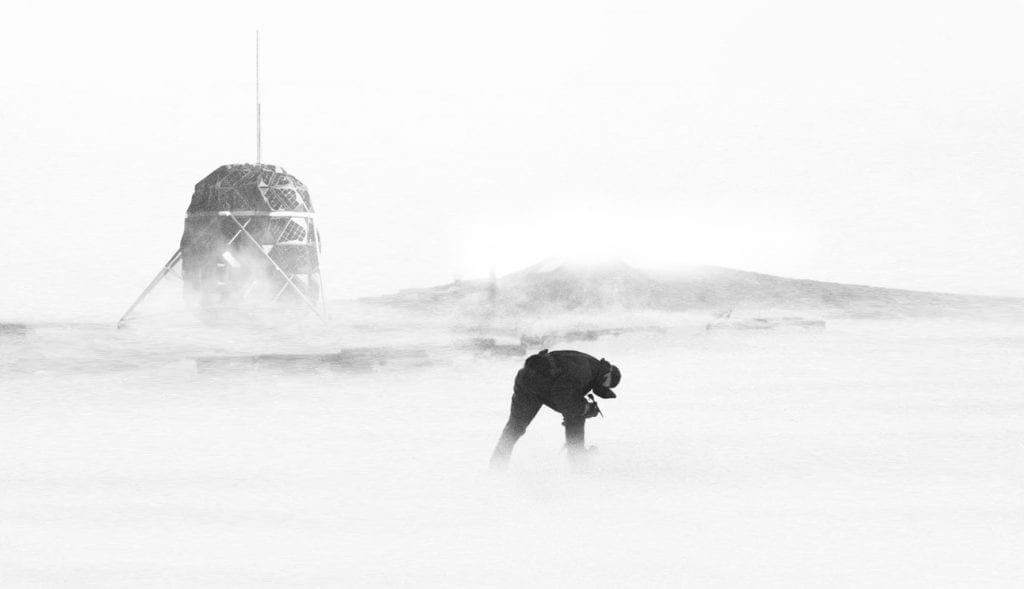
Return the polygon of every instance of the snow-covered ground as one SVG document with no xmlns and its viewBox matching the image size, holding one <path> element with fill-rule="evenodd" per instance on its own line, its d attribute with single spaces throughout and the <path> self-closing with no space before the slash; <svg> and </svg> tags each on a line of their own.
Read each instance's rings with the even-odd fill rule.
<svg viewBox="0 0 1024 589">
<path fill-rule="evenodd" d="M 618 399 L 602 402 L 605 417 L 588 422 L 588 442 L 600 447 L 587 467 L 575 470 L 566 463 L 559 417 L 545 408 L 516 448 L 509 471 L 491 473 L 486 462 L 507 415 L 513 376 L 523 358 L 479 356 L 465 350 L 438 355 L 431 366 L 388 365 L 366 373 L 252 371 L 197 374 L 191 354 L 259 351 L 244 334 L 218 342 L 216 336 L 170 338 L 98 327 L 44 328 L 0 342 L 0 585 L 97 587 L 298 586 L 582 586 L 605 587 L 684 586 L 873 586 L 1024 586 L 1024 325 L 920 320 L 916 321 L 831 321 L 825 331 L 707 331 L 697 328 L 607 337 L 573 346 L 614 361 L 624 371 Z M 310 352 L 357 342 L 361 336 L 348 332 L 336 339 L 310 338 Z M 301 340 L 281 352 L 303 350 Z"/>
</svg>

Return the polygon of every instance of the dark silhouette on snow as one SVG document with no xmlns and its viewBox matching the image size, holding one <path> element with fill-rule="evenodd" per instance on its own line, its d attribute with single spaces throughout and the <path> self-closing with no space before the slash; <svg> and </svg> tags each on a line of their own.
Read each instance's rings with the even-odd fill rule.
<svg viewBox="0 0 1024 589">
<path fill-rule="evenodd" d="M 619 384 L 621 377 L 619 369 L 604 359 L 599 359 L 578 351 L 543 351 L 528 358 L 516 375 L 509 419 L 491 458 L 491 467 L 502 468 L 508 463 L 513 448 L 543 404 L 562 414 L 568 453 L 573 459 L 585 453 L 584 438 L 585 419 L 601 414 L 591 393 L 606 399 L 617 397 L 611 389 Z"/>
</svg>

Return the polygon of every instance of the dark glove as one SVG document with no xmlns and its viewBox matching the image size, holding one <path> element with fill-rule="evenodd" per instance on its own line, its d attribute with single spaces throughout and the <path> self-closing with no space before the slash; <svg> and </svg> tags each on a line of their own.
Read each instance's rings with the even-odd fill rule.
<svg viewBox="0 0 1024 589">
<path fill-rule="evenodd" d="M 598 415 L 603 415 L 600 410 L 597 403 L 593 398 L 594 397 L 588 395 L 585 399 L 586 404 L 584 410 L 583 414 L 583 418 L 586 419 L 594 417 Z"/>
</svg>

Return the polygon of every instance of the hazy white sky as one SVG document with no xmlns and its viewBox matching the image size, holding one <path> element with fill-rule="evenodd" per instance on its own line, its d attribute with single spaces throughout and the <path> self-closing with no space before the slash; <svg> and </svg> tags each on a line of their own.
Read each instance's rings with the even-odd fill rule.
<svg viewBox="0 0 1024 589">
<path fill-rule="evenodd" d="M 330 9 L 293 3 L 66 5 L 20 3 L 8 8 L 0 48 L 0 160 L 5 165 L 6 223 L 0 235 L 0 319 L 18 308 L 49 310 L 74 302 L 122 312 L 176 247 L 194 184 L 221 164 L 254 161 L 253 45 L 255 28 L 262 29 L 264 160 L 284 167 L 309 185 L 320 219 L 330 297 L 349 297 L 484 275 L 493 263 L 502 274 L 549 256 L 593 252 L 654 266 L 701 262 L 789 276 L 919 289 L 1024 296 L 1024 67 L 1024 10 L 1019 2 L 790 2 L 650 3 L 624 2 L 389 2 L 339 4 Z"/>
</svg>

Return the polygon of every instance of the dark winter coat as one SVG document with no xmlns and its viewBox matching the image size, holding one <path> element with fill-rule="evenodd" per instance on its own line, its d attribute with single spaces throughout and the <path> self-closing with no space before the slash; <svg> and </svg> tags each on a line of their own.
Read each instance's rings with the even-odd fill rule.
<svg viewBox="0 0 1024 589">
<path fill-rule="evenodd" d="M 586 394 L 592 391 L 601 398 L 612 398 L 616 396 L 612 390 L 603 386 L 602 382 L 610 369 L 610 363 L 578 351 L 564 350 L 544 351 L 528 358 L 519 380 L 524 385 L 550 405 L 561 411 L 565 408 L 579 406 Z"/>
<path fill-rule="evenodd" d="M 542 407 L 546 405 L 562 414 L 567 446 L 571 455 L 578 455 L 584 451 L 584 432 L 586 419 L 600 414 L 596 404 L 586 397 L 591 391 L 604 398 L 612 398 L 616 395 L 602 384 L 605 378 L 610 373 L 612 384 L 617 384 L 622 375 L 608 362 L 577 351 L 543 351 L 527 359 L 523 368 L 519 370 L 516 376 L 509 417 L 492 457 L 492 464 L 499 467 L 507 462 L 513 447 Z"/>
</svg>

